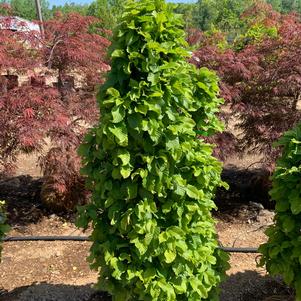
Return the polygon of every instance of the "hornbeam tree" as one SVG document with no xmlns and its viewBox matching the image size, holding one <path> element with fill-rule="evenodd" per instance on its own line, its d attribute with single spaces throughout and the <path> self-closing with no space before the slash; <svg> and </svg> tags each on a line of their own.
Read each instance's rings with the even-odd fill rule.
<svg viewBox="0 0 301 301">
<path fill-rule="evenodd" d="M 278 161 L 274 173 L 272 177 L 273 187 L 269 194 L 276 203 L 275 210 L 276 210 L 275 223 L 266 230 L 266 234 L 269 240 L 264 244 L 260 246 L 259 250 L 262 254 L 260 262 L 261 266 L 266 266 L 268 272 L 274 276 L 281 275 L 286 283 L 296 289 L 296 301 L 301 301 L 301 260 L 300 262 L 301 250 L 300 231 L 301 223 L 300 172 L 301 161 L 300 156 L 301 150 L 300 146 L 301 142 L 301 126 L 300 123 L 297 127 L 285 133 L 278 143 L 282 148 L 282 155 Z"/>
<path fill-rule="evenodd" d="M 218 88 L 216 75 L 206 69 L 198 70 L 186 60 L 188 55 L 181 17 L 173 13 L 163 0 L 128 1 L 119 25 L 115 30 L 111 51 L 112 67 L 107 80 L 100 90 L 98 101 L 101 112 L 100 123 L 90 131 L 80 149 L 84 164 L 83 172 L 87 177 L 87 185 L 93 192 L 91 202 L 80 209 L 79 226 L 86 227 L 91 220 L 93 226 L 91 254 L 92 267 L 99 271 L 98 287 L 111 293 L 114 300 L 217 300 L 219 283 L 224 276 L 224 271 L 227 265 L 227 256 L 219 249 L 211 210 L 215 208 L 213 200 L 216 187 L 224 185 L 220 178 L 221 164 L 212 155 L 212 146 L 197 138 L 197 134 L 209 135 L 222 129 L 216 114 L 221 101 L 217 96 Z"/>
<path fill-rule="evenodd" d="M 0 201 L 0 263 L 1 261 L 1 256 L 2 248 L 1 244 L 3 239 L 5 235 L 9 230 L 10 227 L 7 225 L 7 221 L 5 209 L 5 203 L 4 201 Z"/>
</svg>

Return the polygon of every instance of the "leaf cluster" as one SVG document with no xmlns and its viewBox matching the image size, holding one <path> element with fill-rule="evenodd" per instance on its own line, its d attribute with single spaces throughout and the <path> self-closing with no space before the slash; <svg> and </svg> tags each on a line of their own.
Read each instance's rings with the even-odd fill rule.
<svg viewBox="0 0 301 301">
<path fill-rule="evenodd" d="M 217 288 L 227 266 L 227 256 L 219 250 L 213 219 L 210 212 L 215 206 L 213 199 L 216 187 L 225 184 L 220 180 L 221 165 L 212 155 L 212 146 L 197 138 L 197 133 L 209 135 L 223 128 L 216 116 L 221 100 L 217 97 L 218 87 L 216 75 L 206 69 L 198 70 L 187 62 L 188 52 L 180 16 L 174 15 L 171 9 L 161 0 L 128 1 L 119 26 L 115 29 L 111 52 L 112 68 L 98 95 L 98 102 L 101 113 L 100 123 L 87 135 L 79 151 L 83 158 L 84 165 L 83 172 L 87 177 L 87 185 L 93 192 L 91 203 L 80 209 L 79 226 L 85 227 L 92 221 L 93 228 L 90 260 L 93 268 L 99 270 L 98 287 L 111 293 L 114 300 L 217 300 Z"/>
<path fill-rule="evenodd" d="M 7 224 L 7 220 L 5 210 L 5 203 L 4 201 L 0 201 L 0 263 L 1 261 L 1 253 L 2 249 L 1 242 L 6 233 L 8 232 L 10 228 Z"/>
<path fill-rule="evenodd" d="M 300 182 L 301 172 L 301 125 L 299 124 L 296 128 L 285 133 L 283 137 L 279 140 L 278 145 L 283 148 L 283 152 L 281 158 L 277 161 L 277 165 L 274 173 L 272 177 L 273 186 L 270 194 L 273 200 L 276 201 L 276 208 L 275 224 L 268 228 L 266 232 L 268 236 L 268 242 L 259 247 L 262 254 L 260 265 L 265 265 L 270 274 L 275 275 L 282 275 L 286 283 L 293 286 L 296 290 L 297 300 L 301 300 L 301 242 L 300 238 L 301 220 L 301 200 L 300 196 L 301 190 Z"/>
</svg>

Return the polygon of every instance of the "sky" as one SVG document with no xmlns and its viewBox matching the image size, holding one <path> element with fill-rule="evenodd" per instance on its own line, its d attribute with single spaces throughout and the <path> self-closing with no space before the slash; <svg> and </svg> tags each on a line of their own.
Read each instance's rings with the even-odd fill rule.
<svg viewBox="0 0 301 301">
<path fill-rule="evenodd" d="M 50 5 L 50 6 L 55 5 L 64 5 L 66 3 L 71 3 L 84 4 L 90 3 L 93 1 L 91 0 L 48 0 L 48 1 Z"/>
<path fill-rule="evenodd" d="M 84 4 L 90 3 L 94 0 L 48 0 L 48 1 L 50 5 L 50 6 L 55 5 L 64 5 L 66 3 L 71 3 Z M 191 0 L 178 0 L 176 1 L 171 1 L 174 2 L 195 2 Z"/>
</svg>

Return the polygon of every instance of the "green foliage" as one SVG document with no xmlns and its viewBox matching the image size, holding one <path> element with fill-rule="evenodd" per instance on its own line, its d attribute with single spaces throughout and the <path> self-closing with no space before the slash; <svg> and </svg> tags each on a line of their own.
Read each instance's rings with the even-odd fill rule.
<svg viewBox="0 0 301 301">
<path fill-rule="evenodd" d="M 263 24 L 259 23 L 256 23 L 246 28 L 245 32 L 240 35 L 236 38 L 234 42 L 233 47 L 236 51 L 240 51 L 241 50 L 248 45 L 253 44 L 257 44 L 261 42 L 266 38 L 276 38 L 278 34 L 277 28 L 274 26 L 267 26 Z"/>
<path fill-rule="evenodd" d="M 89 6 L 88 4 L 82 4 L 84 5 L 72 3 L 66 3 L 63 5 L 56 6 L 54 5 L 51 10 L 51 14 L 52 18 L 54 16 L 56 12 L 60 12 L 65 15 L 67 15 L 71 13 L 78 13 L 84 16 L 85 16 L 88 14 Z"/>
<path fill-rule="evenodd" d="M 87 185 L 93 191 L 91 203 L 79 209 L 78 225 L 85 228 L 91 221 L 93 228 L 90 260 L 93 268 L 99 270 L 98 287 L 111 293 L 114 301 L 123 300 L 218 300 L 218 286 L 227 267 L 227 255 L 218 249 L 218 245 L 215 224 L 210 211 L 216 207 L 213 200 L 216 187 L 226 185 L 220 180 L 221 164 L 212 155 L 212 146 L 197 138 L 196 131 L 206 136 L 221 130 L 222 126 L 216 116 L 221 100 L 217 97 L 218 87 L 216 75 L 206 69 L 198 70 L 186 60 L 188 56 L 181 17 L 173 14 L 172 8 L 166 5 L 163 0 L 128 1 L 119 26 L 115 29 L 111 52 L 112 68 L 98 96 L 101 118 L 100 124 L 89 132 L 79 151 L 84 160 L 83 174 L 87 175 Z"/>
<path fill-rule="evenodd" d="M 9 226 L 5 223 L 7 223 L 7 220 L 5 210 L 5 203 L 4 201 L 0 201 L 0 262 L 1 260 L 1 253 L 2 249 L 1 242 L 6 233 L 9 231 Z"/>
<path fill-rule="evenodd" d="M 267 0 L 267 3 L 271 4 L 273 8 L 274 9 L 278 11 L 281 11 L 282 9 L 282 0 Z"/>
<path fill-rule="evenodd" d="M 11 5 L 14 15 L 30 20 L 38 20 L 37 16 L 35 2 L 34 0 L 0 0 L 0 3 L 7 3 Z M 50 15 L 49 6 L 49 5 L 47 0 L 40 0 L 43 19 L 48 19 Z"/>
<path fill-rule="evenodd" d="M 213 29 L 217 29 L 227 33 L 231 39 L 242 26 L 243 24 L 240 18 L 241 14 L 252 4 L 252 0 L 198 0 L 198 23 L 200 28 L 205 31 Z"/>
<path fill-rule="evenodd" d="M 182 14 L 184 21 L 185 27 L 186 29 L 193 28 L 197 28 L 198 25 L 197 20 L 198 5 L 195 3 L 168 3 L 168 5 L 172 6 L 175 13 L 178 14 Z"/>
<path fill-rule="evenodd" d="M 111 30 L 117 25 L 117 21 L 120 17 L 122 13 L 123 9 L 123 5 L 124 1 L 122 0 L 95 0 L 89 7 L 87 11 L 87 14 L 98 18 L 102 21 L 100 24 L 104 29 Z"/>
<path fill-rule="evenodd" d="M 275 10 L 276 10 L 282 13 L 289 13 L 294 11 L 300 13 L 301 11 L 301 1 L 299 0 L 267 0 L 267 2 L 271 4 Z"/>
<path fill-rule="evenodd" d="M 287 132 L 279 141 L 278 145 L 283 147 L 283 152 L 282 157 L 278 160 L 276 169 L 272 177 L 273 183 L 273 187 L 270 193 L 272 199 L 276 201 L 276 209 L 275 224 L 269 228 L 266 232 L 269 238 L 267 243 L 263 244 L 260 248 L 260 252 L 262 253 L 261 266 L 265 265 L 270 274 L 275 275 L 282 275 L 286 283 L 293 286 L 296 290 L 297 300 L 301 300 L 301 238 L 300 234 L 301 224 L 301 185 L 300 181 L 301 175 L 301 123 L 295 129 Z"/>
</svg>

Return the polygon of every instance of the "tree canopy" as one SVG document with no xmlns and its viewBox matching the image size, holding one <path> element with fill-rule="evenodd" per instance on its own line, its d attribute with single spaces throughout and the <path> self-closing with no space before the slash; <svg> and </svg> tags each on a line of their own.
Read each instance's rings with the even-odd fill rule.
<svg viewBox="0 0 301 301">
<path fill-rule="evenodd" d="M 225 184 L 220 179 L 221 165 L 212 154 L 212 146 L 197 137 L 211 134 L 223 128 L 216 115 L 221 100 L 218 96 L 218 86 L 215 74 L 204 68 L 198 70 L 187 61 L 188 53 L 181 17 L 174 14 L 172 8 L 162 0 L 129 1 L 114 33 L 110 55 L 112 59 L 110 72 L 98 95 L 98 102 L 101 114 L 100 122 L 87 135 L 80 149 L 84 165 L 82 171 L 87 177 L 87 185 L 92 191 L 91 203 L 81 209 L 79 225 L 85 228 L 91 220 L 93 227 L 91 254 L 90 258 L 93 267 L 99 271 L 98 287 L 111 293 L 114 300 L 151 300 L 155 301 L 196 300 L 217 300 L 219 284 L 227 267 L 227 255 L 219 249 L 211 211 L 215 206 L 213 199 L 216 188 Z"/>
<path fill-rule="evenodd" d="M 12 9 L 14 15 L 16 15 L 25 19 L 31 20 L 35 20 L 38 19 L 37 16 L 35 2 L 34 0 L 0 0 L 0 3 L 6 3 L 10 5 Z M 41 9 L 43 13 L 43 18 L 47 20 L 50 16 L 49 4 L 47 0 L 42 0 L 40 1 L 41 5 Z"/>
</svg>

